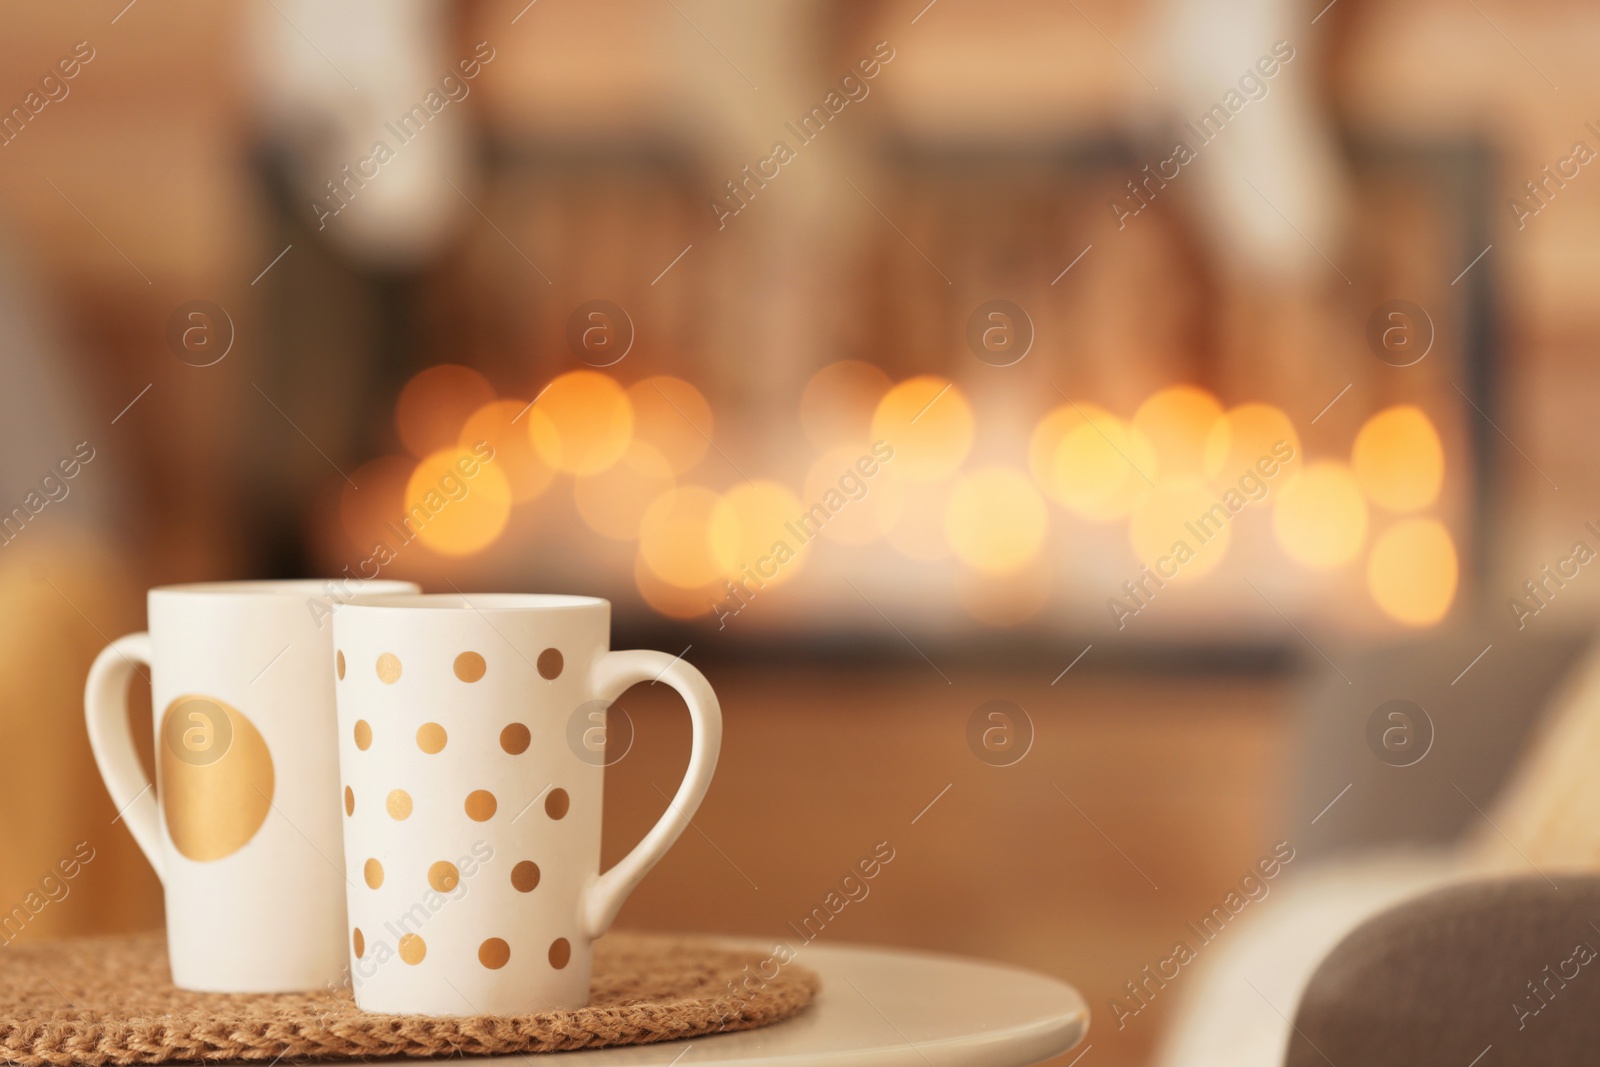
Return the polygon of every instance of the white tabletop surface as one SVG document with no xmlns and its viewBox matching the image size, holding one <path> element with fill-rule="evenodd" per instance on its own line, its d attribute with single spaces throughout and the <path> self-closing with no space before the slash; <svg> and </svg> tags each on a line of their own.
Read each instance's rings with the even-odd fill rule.
<svg viewBox="0 0 1600 1067">
<path fill-rule="evenodd" d="M 814 945 L 800 949 L 796 961 L 819 973 L 824 988 L 812 1004 L 794 1019 L 761 1029 L 651 1045 L 533 1056 L 525 1060 L 541 1067 L 699 1067 L 706 1064 L 734 1067 L 781 1064 L 844 1067 L 1022 1067 L 1064 1052 L 1081 1042 L 1089 1023 L 1088 1008 L 1076 990 L 1059 980 L 1028 971 L 969 958 L 866 947 Z"/>
</svg>

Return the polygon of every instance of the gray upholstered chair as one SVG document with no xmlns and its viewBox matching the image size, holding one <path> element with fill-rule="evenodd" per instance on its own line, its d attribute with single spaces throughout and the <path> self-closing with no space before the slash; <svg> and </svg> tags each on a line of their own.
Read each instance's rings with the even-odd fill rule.
<svg viewBox="0 0 1600 1067">
<path fill-rule="evenodd" d="M 1572 876 L 1553 881 L 1537 876 L 1473 882 L 1438 890 L 1375 915 L 1352 932 L 1320 963 L 1300 1002 L 1284 1063 L 1288 1067 L 1322 1067 L 1328 1063 L 1366 1067 L 1463 1067 L 1473 1064 L 1537 1064 L 1541 1067 L 1588 1067 L 1600 1061 L 1600 877 Z"/>
<path fill-rule="evenodd" d="M 1600 916 L 1600 754 L 1600 647 L 1599 643 L 1566 672 L 1498 795 L 1481 797 L 1469 833 L 1451 844 L 1329 856 L 1292 871 L 1266 900 L 1206 950 L 1177 994 L 1172 1020 L 1154 1060 L 1161 1067 L 1275 1067 L 1283 1062 L 1349 1065 L 1445 1063 L 1465 1067 L 1493 1044 L 1476 1067 L 1508 1063 L 1600 1063 L 1600 960 L 1583 965 L 1563 988 L 1545 972 L 1559 976 L 1581 940 L 1600 951 Z M 1527 982 L 1548 982 L 1547 1007 L 1523 1020 L 1514 1005 L 1532 1008 Z M 1580 1049 L 1577 1059 L 1559 1059 L 1559 1048 Z"/>
</svg>

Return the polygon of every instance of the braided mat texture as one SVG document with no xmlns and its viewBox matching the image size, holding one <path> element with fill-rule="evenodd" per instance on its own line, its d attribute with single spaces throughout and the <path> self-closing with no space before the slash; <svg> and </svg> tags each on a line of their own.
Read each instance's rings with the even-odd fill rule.
<svg viewBox="0 0 1600 1067">
<path fill-rule="evenodd" d="M 745 992 L 739 984 L 747 964 L 754 972 L 767 953 L 724 949 L 701 939 L 614 932 L 597 943 L 589 1007 L 518 1016 L 434 1017 L 370 1014 L 357 1010 L 348 990 L 282 995 L 207 994 L 182 991 L 171 985 L 163 934 L 148 934 L 10 947 L 0 954 L 0 1063 L 59 1067 L 215 1061 L 284 1061 L 478 1055 L 559 1051 L 657 1042 L 761 1027 L 793 1017 L 809 1003 L 821 984 L 814 973 L 791 962 L 761 989 Z"/>
</svg>

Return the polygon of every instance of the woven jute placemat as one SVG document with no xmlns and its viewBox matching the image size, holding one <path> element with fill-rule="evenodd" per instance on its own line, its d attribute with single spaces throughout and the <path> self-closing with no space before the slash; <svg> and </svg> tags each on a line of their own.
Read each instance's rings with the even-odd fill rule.
<svg viewBox="0 0 1600 1067">
<path fill-rule="evenodd" d="M 821 984 L 813 972 L 790 962 L 773 979 L 747 983 L 767 957 L 766 952 L 729 950 L 703 939 L 614 932 L 597 943 L 589 1007 L 514 1016 L 429 1017 L 371 1014 L 357 1010 L 348 991 L 277 995 L 204 994 L 179 990 L 171 984 L 163 935 L 153 934 L 8 947 L 0 956 L 0 1063 L 60 1066 L 215 1061 L 285 1061 L 546 1052 L 649 1043 L 766 1026 L 793 1016 L 809 1003 Z"/>
</svg>

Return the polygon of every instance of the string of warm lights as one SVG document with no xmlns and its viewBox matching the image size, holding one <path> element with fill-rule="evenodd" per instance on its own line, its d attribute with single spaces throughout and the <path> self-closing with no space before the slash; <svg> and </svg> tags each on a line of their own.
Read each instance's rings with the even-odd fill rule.
<svg viewBox="0 0 1600 1067">
<path fill-rule="evenodd" d="M 635 544 L 635 583 L 646 602 L 668 617 L 701 617 L 781 541 L 786 549 L 760 587 L 791 581 L 804 569 L 814 535 L 851 547 L 883 541 L 910 561 L 958 560 L 971 579 L 998 585 L 1029 583 L 1048 542 L 1053 508 L 1090 524 L 1125 523 L 1133 554 L 1148 572 L 1179 583 L 1200 580 L 1221 566 L 1232 539 L 1231 516 L 1246 510 L 1268 510 L 1274 539 L 1288 561 L 1311 571 L 1335 571 L 1365 558 L 1366 589 L 1381 613 L 1408 626 L 1429 626 L 1443 618 L 1455 598 L 1459 564 L 1450 530 L 1428 511 L 1438 503 L 1444 482 L 1443 450 L 1436 427 L 1421 409 L 1405 403 L 1374 413 L 1357 433 L 1348 459 L 1306 457 L 1292 419 L 1273 405 L 1250 401 L 1227 409 L 1202 388 L 1181 383 L 1155 391 L 1126 420 L 1092 402 L 1065 402 L 1047 412 L 1032 430 L 1024 467 L 990 464 L 967 470 L 977 421 L 959 385 L 928 374 L 895 383 L 870 364 L 844 360 L 818 370 L 800 398 L 799 423 L 817 455 L 798 490 L 773 479 L 740 480 L 723 493 L 685 479 L 714 446 L 715 422 L 711 406 L 694 384 L 658 375 L 625 385 L 604 372 L 584 369 L 560 375 L 533 400 L 499 397 L 481 374 L 453 364 L 428 368 L 409 381 L 397 402 L 396 430 L 412 457 L 382 457 L 358 469 L 340 510 L 345 533 L 364 551 L 375 538 L 414 540 L 442 556 L 469 556 L 500 540 L 516 507 L 535 501 L 564 478 L 580 520 L 601 537 Z M 879 465 L 854 499 L 816 529 L 796 525 L 870 449 L 873 442 L 892 442 L 893 460 Z M 487 445 L 495 456 L 466 479 L 454 475 Z"/>
</svg>

